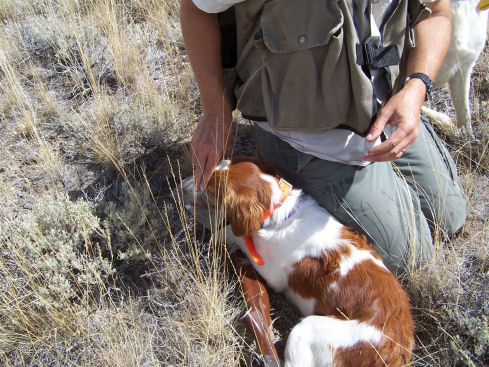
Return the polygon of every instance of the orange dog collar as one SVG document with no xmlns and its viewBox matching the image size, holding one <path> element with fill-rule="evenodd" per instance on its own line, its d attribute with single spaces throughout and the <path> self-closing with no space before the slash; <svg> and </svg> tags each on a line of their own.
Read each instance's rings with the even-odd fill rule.
<svg viewBox="0 0 489 367">
<path fill-rule="evenodd" d="M 292 189 L 292 185 L 285 180 L 280 177 L 279 183 L 279 187 L 282 193 L 279 203 L 274 204 L 272 208 L 267 209 L 260 220 L 260 227 L 262 227 L 265 220 L 270 217 L 273 212 L 283 203 L 288 195 Z M 250 255 L 255 263 L 259 265 L 264 265 L 264 261 L 256 250 L 252 235 L 245 235 L 244 238 L 246 246 Z"/>
</svg>

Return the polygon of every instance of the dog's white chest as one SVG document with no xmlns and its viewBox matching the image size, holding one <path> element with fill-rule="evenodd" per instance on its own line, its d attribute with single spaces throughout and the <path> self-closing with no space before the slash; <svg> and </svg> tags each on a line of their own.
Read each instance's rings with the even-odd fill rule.
<svg viewBox="0 0 489 367">
<path fill-rule="evenodd" d="M 299 211 L 290 223 L 279 227 L 263 229 L 253 236 L 256 251 L 264 261 L 264 265 L 253 264 L 256 270 L 266 281 L 269 286 L 276 292 L 283 292 L 288 289 L 289 275 L 294 270 L 294 266 L 305 257 L 319 257 L 324 250 L 328 250 L 336 247 L 339 240 L 339 235 L 342 225 L 337 221 L 326 211 L 311 201 L 313 205 L 305 204 L 303 210 Z M 245 254 L 250 257 L 243 237 L 235 237 L 229 228 L 227 238 L 238 245 Z"/>
<path fill-rule="evenodd" d="M 243 237 L 236 237 L 232 232 L 230 226 L 227 227 L 227 236 L 228 246 L 231 252 L 233 251 L 233 246 L 237 245 L 246 255 L 249 258 L 255 269 L 266 281 L 269 286 L 276 292 L 282 292 L 287 288 L 288 282 L 289 266 L 284 266 L 280 263 L 280 259 L 273 255 L 273 248 L 264 249 L 263 247 L 257 248 L 257 252 L 264 261 L 264 265 L 259 265 L 254 262 L 251 257 Z"/>
</svg>

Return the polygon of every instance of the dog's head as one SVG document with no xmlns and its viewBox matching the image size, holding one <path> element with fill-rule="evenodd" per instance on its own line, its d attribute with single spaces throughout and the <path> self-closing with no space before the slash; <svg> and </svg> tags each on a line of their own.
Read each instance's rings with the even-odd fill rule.
<svg viewBox="0 0 489 367">
<path fill-rule="evenodd" d="M 183 184 L 185 204 L 195 209 L 197 219 L 205 224 L 213 220 L 218 212 L 223 212 L 230 223 L 234 235 L 241 236 L 253 234 L 260 229 L 260 220 L 264 213 L 271 207 L 273 192 L 270 181 L 274 179 L 271 175 L 274 173 L 272 168 L 267 164 L 254 158 L 247 158 L 242 157 L 231 160 L 222 161 L 215 170 L 207 186 L 205 191 L 193 192 L 193 177 L 186 179 Z"/>
</svg>

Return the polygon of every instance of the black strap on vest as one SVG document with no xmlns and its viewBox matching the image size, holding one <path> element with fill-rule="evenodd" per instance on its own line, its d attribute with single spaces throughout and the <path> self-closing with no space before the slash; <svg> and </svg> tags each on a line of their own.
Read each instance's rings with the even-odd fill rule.
<svg viewBox="0 0 489 367">
<path fill-rule="evenodd" d="M 371 68 L 378 69 L 393 65 L 400 64 L 400 56 L 398 50 L 396 46 L 392 45 L 385 47 L 376 47 L 369 44 L 363 43 L 365 44 L 357 44 L 356 47 L 357 60 L 357 64 L 363 66 L 367 66 Z"/>
<path fill-rule="evenodd" d="M 223 68 L 231 68 L 236 66 L 237 60 L 237 30 L 236 26 L 234 8 L 232 7 L 227 10 L 223 12 L 218 14 L 219 25 L 221 32 L 221 62 Z"/>
</svg>

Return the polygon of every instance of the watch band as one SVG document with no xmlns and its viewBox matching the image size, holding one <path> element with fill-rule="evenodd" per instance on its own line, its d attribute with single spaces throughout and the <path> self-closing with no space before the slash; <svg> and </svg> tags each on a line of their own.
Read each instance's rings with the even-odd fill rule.
<svg viewBox="0 0 489 367">
<path fill-rule="evenodd" d="M 422 80 L 426 86 L 426 99 L 431 96 L 432 91 L 434 87 L 434 83 L 433 82 L 428 75 L 427 75 L 423 73 L 414 73 L 409 76 L 405 79 L 404 85 L 411 79 L 416 78 Z"/>
</svg>

